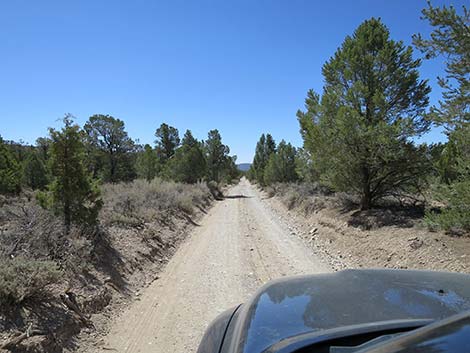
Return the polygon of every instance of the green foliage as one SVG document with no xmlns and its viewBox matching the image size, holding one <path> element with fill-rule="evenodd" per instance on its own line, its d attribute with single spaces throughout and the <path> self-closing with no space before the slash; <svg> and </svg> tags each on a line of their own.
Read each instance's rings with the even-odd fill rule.
<svg viewBox="0 0 470 353">
<path fill-rule="evenodd" d="M 208 138 L 205 143 L 205 150 L 207 165 L 207 171 L 208 181 L 212 180 L 216 182 L 220 182 L 223 175 L 226 170 L 229 156 L 228 155 L 230 151 L 228 146 L 224 145 L 220 134 L 218 130 L 211 130 L 208 134 Z"/>
<path fill-rule="evenodd" d="M 33 150 L 26 159 L 24 163 L 23 170 L 23 182 L 28 186 L 34 190 L 38 189 L 41 190 L 45 189 L 48 183 L 47 171 L 43 160 L 39 157 L 37 152 Z"/>
<path fill-rule="evenodd" d="M 439 102 L 439 107 L 432 107 L 431 116 L 435 122 L 448 124 L 451 128 L 470 123 L 470 12 L 466 5 L 462 6 L 462 13 L 458 13 L 454 6 L 433 7 L 429 0 L 428 7 L 422 11 L 424 19 L 428 20 L 433 29 L 429 39 L 424 39 L 420 34 L 413 36 L 414 44 L 425 54 L 427 59 L 442 55 L 446 58 L 446 77 L 438 77 L 438 83 L 444 89 L 443 100 Z"/>
<path fill-rule="evenodd" d="M 298 148 L 297 151 L 295 161 L 295 170 L 298 176 L 300 181 L 305 182 L 313 183 L 319 181 L 319 176 L 313 165 L 312 158 L 311 154 L 304 148 Z"/>
<path fill-rule="evenodd" d="M 435 195 L 437 199 L 447 204 L 440 212 L 428 211 L 426 215 L 426 222 L 433 228 L 441 228 L 448 231 L 461 231 L 470 232 L 470 178 L 456 181 L 450 185 L 440 184 L 436 186 Z"/>
<path fill-rule="evenodd" d="M 7 307 L 20 304 L 26 300 L 43 295 L 47 289 L 48 285 L 55 283 L 61 278 L 62 273 L 54 262 L 48 261 L 27 260 L 20 258 L 4 259 L 0 260 L 0 307 Z"/>
<path fill-rule="evenodd" d="M 13 155 L 9 148 L 3 141 L 0 136 L 0 194 L 13 194 L 18 193 L 21 189 L 21 168 L 19 164 Z"/>
<path fill-rule="evenodd" d="M 49 156 L 49 150 L 51 142 L 50 138 L 46 137 L 40 137 L 36 139 L 36 148 L 38 153 L 40 157 L 43 161 L 47 161 Z"/>
<path fill-rule="evenodd" d="M 181 147 L 177 149 L 174 155 L 170 160 L 168 164 L 168 168 L 171 179 L 177 182 L 181 182 L 193 184 L 203 179 L 206 174 L 206 161 L 202 143 L 198 142 L 193 136 L 190 130 L 187 130 L 182 141 Z"/>
<path fill-rule="evenodd" d="M 460 13 L 452 6 L 434 7 L 428 0 L 428 7 L 423 10 L 423 17 L 434 27 L 429 39 L 425 39 L 419 34 L 414 36 L 414 44 L 425 54 L 428 59 L 441 55 L 445 57 L 446 63 L 446 77 L 437 79 L 444 91 L 443 98 L 439 103 L 439 107 L 432 107 L 429 117 L 437 124 L 442 124 L 447 128 L 448 142 L 442 149 L 440 156 L 435 165 L 440 177 L 442 184 L 436 186 L 434 196 L 445 205 L 441 212 L 428 212 L 427 217 L 428 222 L 434 227 L 440 227 L 447 230 L 457 229 L 466 231 L 470 231 L 470 30 L 470 11 L 465 5 Z"/>
<path fill-rule="evenodd" d="M 235 182 L 241 178 L 242 174 L 242 173 L 238 168 L 236 163 L 237 159 L 236 155 L 232 156 L 227 156 L 225 165 L 222 171 L 221 176 L 221 180 L 226 183 L 230 183 Z"/>
<path fill-rule="evenodd" d="M 145 179 L 149 181 L 153 180 L 157 175 L 159 168 L 158 160 L 156 152 L 148 143 L 144 147 L 143 151 L 140 152 L 137 158 L 136 167 L 138 177 Z"/>
<path fill-rule="evenodd" d="M 390 39 L 388 30 L 377 18 L 366 21 L 358 27 L 352 36 L 348 36 L 332 58 L 323 67 L 325 83 L 322 99 L 314 91 L 309 91 L 306 101 L 306 112 L 298 112 L 298 117 L 304 142 L 304 148 L 311 154 L 313 168 L 319 171 L 322 182 L 336 190 L 343 191 L 355 191 L 361 195 L 361 209 L 369 209 L 379 198 L 400 192 L 420 189 L 423 181 L 422 177 L 429 171 L 429 164 L 422 149 L 414 146 L 408 139 L 427 131 L 429 124 L 423 117 L 428 101 L 429 87 L 426 82 L 419 79 L 418 69 L 420 60 L 413 60 L 411 47 L 405 47 L 402 43 Z"/>
<path fill-rule="evenodd" d="M 164 123 L 162 123 L 155 133 L 156 138 L 156 150 L 161 164 L 165 164 L 174 154 L 176 150 L 180 143 L 179 133 L 177 129 Z"/>
<path fill-rule="evenodd" d="M 450 164 L 456 176 L 451 179 L 446 183 L 442 183 L 435 186 L 434 196 L 446 206 L 439 212 L 433 212 L 429 211 L 427 214 L 427 222 L 434 227 L 439 227 L 448 230 L 462 230 L 470 233 L 470 131 L 470 125 L 464 125 L 452 131 L 449 136 L 449 140 L 442 154 L 442 159 Z"/>
<path fill-rule="evenodd" d="M 51 128 L 49 131 L 51 140 L 49 166 L 52 180 L 48 187 L 48 192 L 38 193 L 38 198 L 40 202 L 44 207 L 52 209 L 55 213 L 62 216 L 67 234 L 70 230 L 71 223 L 79 225 L 92 225 L 96 223 L 98 218 L 98 212 L 102 205 L 99 189 L 96 183 L 93 182 L 84 165 L 84 151 L 83 134 L 78 125 L 73 123 L 71 116 L 67 115 L 64 119 L 64 127 L 59 131 Z"/>
<path fill-rule="evenodd" d="M 255 180 L 262 185 L 266 185 L 265 176 L 265 169 L 267 165 L 271 155 L 276 152 L 276 144 L 274 140 L 270 134 L 262 134 L 256 146 L 255 154 L 252 165 L 250 175 Z"/>
<path fill-rule="evenodd" d="M 265 184 L 292 182 L 297 180 L 298 176 L 296 172 L 296 149 L 290 144 L 282 140 L 279 144 L 276 152 L 271 154 L 264 171 L 264 180 Z"/>
<path fill-rule="evenodd" d="M 92 115 L 84 126 L 84 129 L 88 137 L 88 152 L 91 168 L 95 176 L 101 176 L 104 181 L 112 182 L 133 180 L 135 174 L 132 157 L 135 148 L 134 143 L 125 130 L 125 126 L 123 121 L 108 115 L 99 115 Z"/>
</svg>

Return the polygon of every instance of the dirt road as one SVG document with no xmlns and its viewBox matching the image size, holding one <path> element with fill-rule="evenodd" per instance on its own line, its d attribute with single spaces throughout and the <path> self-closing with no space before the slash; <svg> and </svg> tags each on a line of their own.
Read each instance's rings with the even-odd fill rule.
<svg viewBox="0 0 470 353">
<path fill-rule="evenodd" d="M 113 325 L 98 352 L 111 351 L 135 353 L 153 352 L 166 353 L 195 352 L 200 339 L 209 322 L 224 310 L 242 302 L 261 285 L 270 280 L 281 276 L 331 271 L 329 267 L 316 258 L 312 254 L 297 237 L 290 232 L 264 204 L 258 191 L 243 178 L 240 184 L 230 189 L 226 199 L 217 203 L 209 212 L 174 256 L 158 279 L 149 286 L 142 294 L 139 301 L 135 302 Z"/>
</svg>

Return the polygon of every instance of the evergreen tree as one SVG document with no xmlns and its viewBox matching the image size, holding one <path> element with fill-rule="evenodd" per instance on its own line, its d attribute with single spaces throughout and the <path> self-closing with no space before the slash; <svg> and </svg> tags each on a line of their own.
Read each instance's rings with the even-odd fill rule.
<svg viewBox="0 0 470 353">
<path fill-rule="evenodd" d="M 180 143 L 179 133 L 177 129 L 164 123 L 163 122 L 156 131 L 155 135 L 157 139 L 155 140 L 156 146 L 157 154 L 161 163 L 164 164 L 173 156 L 176 150 Z"/>
<path fill-rule="evenodd" d="M 222 143 L 222 139 L 218 130 L 211 130 L 208 134 L 208 138 L 205 144 L 207 167 L 208 179 L 213 181 L 220 182 L 222 174 L 227 164 L 228 155 L 230 151 L 228 147 Z"/>
<path fill-rule="evenodd" d="M 420 80 L 418 70 L 421 61 L 412 59 L 412 48 L 390 39 L 389 31 L 378 19 L 371 19 L 366 21 L 358 27 L 352 36 L 348 36 L 332 58 L 322 67 L 325 83 L 322 98 L 310 90 L 306 100 L 306 112 L 297 112 L 305 147 L 312 156 L 314 168 L 318 170 L 324 183 L 336 190 L 355 191 L 361 195 L 361 209 L 368 209 L 381 197 L 420 188 L 424 177 L 429 169 L 429 164 L 422 149 L 414 146 L 410 139 L 428 130 L 430 123 L 423 118 L 428 101 L 429 86 L 426 81 Z"/>
<path fill-rule="evenodd" d="M 458 13 L 453 6 L 434 7 L 428 1 L 428 7 L 423 10 L 423 16 L 434 28 L 427 40 L 418 34 L 414 36 L 414 44 L 430 59 L 440 55 L 445 57 L 446 63 L 446 77 L 438 78 L 438 83 L 443 89 L 443 97 L 438 107 L 432 107 L 430 117 L 435 123 L 445 126 L 449 138 L 448 142 L 442 152 L 438 165 L 443 184 L 437 185 L 435 196 L 447 205 L 440 214 L 428 213 L 427 217 L 430 223 L 446 229 L 462 229 L 470 232 L 470 11 L 466 6 L 462 6 L 462 12 Z"/>
<path fill-rule="evenodd" d="M 190 183 L 195 183 L 203 179 L 207 173 L 206 168 L 206 161 L 202 144 L 194 138 L 190 130 L 187 130 L 183 138 L 181 147 L 177 149 L 173 157 L 169 162 L 169 172 L 172 179 L 179 182 Z"/>
<path fill-rule="evenodd" d="M 14 157 L 8 146 L 4 142 L 0 136 L 0 194 L 12 194 L 19 193 L 21 189 L 21 169 L 19 164 Z"/>
<path fill-rule="evenodd" d="M 252 166 L 254 177 L 261 185 L 265 185 L 265 169 L 269 159 L 272 154 L 276 152 L 276 145 L 274 140 L 270 134 L 262 134 L 258 142 L 256 147 L 255 154 Z"/>
<path fill-rule="evenodd" d="M 51 142 L 50 138 L 46 137 L 41 137 L 36 139 L 36 147 L 38 151 L 39 155 L 43 162 L 47 162 L 48 158 L 49 149 Z"/>
<path fill-rule="evenodd" d="M 319 177 L 317 170 L 314 168 L 311 154 L 304 148 L 299 148 L 296 153 L 295 166 L 295 170 L 298 176 L 301 181 L 310 183 L 318 181 Z"/>
<path fill-rule="evenodd" d="M 241 175 L 241 171 L 238 168 L 236 163 L 237 159 L 237 158 L 236 154 L 232 156 L 228 156 L 226 166 L 225 165 L 223 176 L 224 174 L 224 180 L 228 183 L 232 182 L 234 180 L 239 179 Z"/>
<path fill-rule="evenodd" d="M 271 184 L 279 182 L 293 182 L 298 180 L 298 176 L 296 172 L 296 150 L 290 143 L 286 143 L 283 139 L 279 144 L 276 152 L 271 154 L 270 156 L 264 172 L 264 179 L 266 184 Z"/>
<path fill-rule="evenodd" d="M 47 186 L 48 182 L 47 172 L 43 160 L 39 157 L 38 152 L 32 151 L 26 159 L 24 163 L 23 170 L 23 182 L 34 190 L 38 189 L 43 190 Z"/>
<path fill-rule="evenodd" d="M 253 178 L 258 182 L 262 182 L 264 173 L 264 169 L 267 161 L 263 158 L 265 158 L 264 150 L 266 143 L 266 137 L 264 133 L 263 133 L 260 138 L 256 145 L 254 159 L 251 167 L 252 173 Z"/>
<path fill-rule="evenodd" d="M 182 146 L 190 147 L 194 147 L 198 145 L 199 145 L 199 143 L 196 138 L 195 139 L 190 130 L 186 130 L 182 140 Z"/>
<path fill-rule="evenodd" d="M 158 171 L 158 160 L 156 152 L 148 143 L 144 147 L 143 151 L 140 152 L 137 158 L 136 167 L 138 176 L 145 179 L 149 181 L 153 180 L 157 175 Z"/>
<path fill-rule="evenodd" d="M 95 165 L 92 169 L 95 175 L 99 173 L 96 171 L 105 167 L 102 174 L 104 181 L 115 182 L 125 180 L 131 180 L 135 174 L 131 157 L 135 149 L 134 143 L 125 130 L 125 126 L 124 122 L 111 116 L 98 114 L 90 117 L 84 127 L 89 139 L 92 149 L 89 154 Z"/>
<path fill-rule="evenodd" d="M 434 27 L 429 39 L 425 39 L 419 34 L 413 36 L 414 44 L 425 54 L 427 59 L 433 58 L 441 55 L 446 58 L 446 77 L 438 77 L 438 82 L 444 91 L 443 98 L 439 103 L 439 107 L 433 107 L 430 112 L 434 122 L 443 123 L 450 129 L 466 126 L 470 123 L 470 11 L 466 6 L 462 6 L 462 11 L 460 15 L 453 6 L 433 7 L 429 0 L 428 7 L 422 10 L 424 18 Z"/>
<path fill-rule="evenodd" d="M 43 206 L 51 209 L 57 214 L 62 216 L 67 233 L 69 233 L 72 222 L 78 225 L 91 225 L 96 224 L 98 217 L 98 212 L 102 205 L 99 189 L 96 184 L 92 182 L 91 177 L 85 168 L 83 134 L 78 125 L 74 124 L 71 116 L 67 115 L 63 120 L 64 126 L 61 130 L 49 129 L 51 139 L 49 164 L 52 180 L 48 187 L 48 192 L 38 194 L 39 201 Z"/>
</svg>

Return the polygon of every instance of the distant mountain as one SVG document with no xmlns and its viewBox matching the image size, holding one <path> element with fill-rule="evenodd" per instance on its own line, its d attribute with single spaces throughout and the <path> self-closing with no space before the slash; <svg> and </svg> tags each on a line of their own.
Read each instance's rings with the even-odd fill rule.
<svg viewBox="0 0 470 353">
<path fill-rule="evenodd" d="M 239 163 L 241 164 L 237 164 L 237 168 L 242 171 L 248 171 L 251 166 L 251 163 Z"/>
</svg>

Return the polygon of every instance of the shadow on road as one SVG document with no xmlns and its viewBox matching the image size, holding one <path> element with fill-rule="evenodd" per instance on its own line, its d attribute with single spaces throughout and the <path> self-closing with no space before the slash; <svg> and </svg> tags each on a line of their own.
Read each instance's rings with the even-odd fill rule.
<svg viewBox="0 0 470 353">
<path fill-rule="evenodd" d="M 224 196 L 224 199 L 233 199 L 248 198 L 252 198 L 252 196 L 238 195 L 227 195 L 229 196 Z"/>
</svg>

